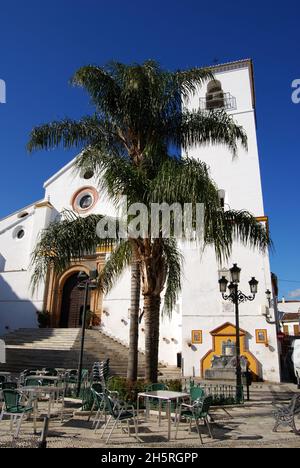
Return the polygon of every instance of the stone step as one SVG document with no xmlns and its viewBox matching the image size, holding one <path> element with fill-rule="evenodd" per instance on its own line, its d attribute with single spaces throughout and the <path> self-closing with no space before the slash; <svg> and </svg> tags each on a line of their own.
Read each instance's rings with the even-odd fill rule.
<svg viewBox="0 0 300 468">
<path fill-rule="evenodd" d="M 3 337 L 7 345 L 7 364 L 0 366 L 0 370 L 6 370 L 18 373 L 27 368 L 31 369 L 46 367 L 77 368 L 78 364 L 80 345 L 81 329 L 22 329 L 11 333 Z M 84 357 L 84 367 L 90 369 L 95 361 L 100 361 L 110 357 L 111 370 L 112 374 L 126 376 L 128 349 L 125 345 L 98 330 L 86 330 Z M 139 375 L 142 376 L 144 371 L 144 356 L 141 352 L 139 355 Z"/>
</svg>

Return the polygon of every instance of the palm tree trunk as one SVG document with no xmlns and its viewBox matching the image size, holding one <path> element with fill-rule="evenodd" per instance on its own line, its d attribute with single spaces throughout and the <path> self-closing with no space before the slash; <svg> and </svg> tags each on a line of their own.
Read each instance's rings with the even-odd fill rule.
<svg viewBox="0 0 300 468">
<path fill-rule="evenodd" d="M 130 318 L 130 324 L 129 347 L 128 358 L 127 379 L 134 383 L 137 379 L 138 373 L 138 348 L 139 326 L 140 295 L 141 289 L 141 279 L 140 266 L 138 261 L 134 259 L 131 266 L 131 295 Z"/>
<path fill-rule="evenodd" d="M 160 309 L 160 305 L 161 301 L 160 296 L 154 295 L 144 295 L 144 308 L 145 330 L 145 378 L 147 382 L 156 383 L 158 378 L 158 364 L 159 342 Z"/>
</svg>

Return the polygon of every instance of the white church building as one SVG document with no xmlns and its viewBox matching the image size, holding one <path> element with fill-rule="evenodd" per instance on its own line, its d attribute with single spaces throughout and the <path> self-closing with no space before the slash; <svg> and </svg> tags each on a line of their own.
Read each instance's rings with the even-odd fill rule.
<svg viewBox="0 0 300 468">
<path fill-rule="evenodd" d="M 274 382 L 280 382 L 279 346 L 277 336 L 276 313 L 266 298 L 266 290 L 273 290 L 270 268 L 269 255 L 235 244 L 230 262 L 225 265 L 218 265 L 212 248 L 208 248 L 202 255 L 196 245 L 183 246 L 184 260 L 184 276 L 182 292 L 171 318 L 162 318 L 160 338 L 160 361 L 174 366 L 181 362 L 184 376 L 206 377 L 217 358 L 230 354 L 230 347 L 234 348 L 236 329 L 233 303 L 223 300 L 219 290 L 218 280 L 236 262 L 242 269 L 240 286 L 242 291 L 250 295 L 248 280 L 255 276 L 259 283 L 255 301 L 240 304 L 241 352 L 248 361 L 251 371 L 257 378 Z M 76 286 L 78 271 L 100 269 L 109 254 L 100 250 L 78 264 L 74 264 L 63 274 L 58 277 L 49 272 L 47 279 L 33 297 L 30 291 L 30 258 L 40 232 L 44 229 L 66 209 L 85 215 L 94 213 L 112 214 L 113 210 L 106 198 L 99 192 L 96 179 L 91 171 L 79 174 L 74 171 L 74 160 L 44 183 L 44 198 L 0 220 L 0 335 L 21 328 L 38 328 L 37 311 L 47 311 L 50 315 L 50 326 L 54 328 L 75 328 L 80 326 L 80 311 L 83 299 Z M 252 60 L 244 60 L 211 67 L 216 79 L 202 88 L 199 95 L 195 96 L 189 105 L 194 109 L 224 108 L 247 131 L 249 151 L 240 149 L 236 159 L 223 145 L 190 149 L 189 155 L 205 162 L 209 165 L 212 177 L 218 186 L 224 209 L 248 210 L 268 227 L 268 219 L 264 210 L 256 132 L 255 98 Z M 90 309 L 98 319 L 94 324 L 99 326 L 106 332 L 127 344 L 129 335 L 130 275 L 127 271 L 108 296 L 104 297 L 97 291 L 91 293 Z M 139 347 L 143 349 L 144 329 L 141 320 Z"/>
</svg>

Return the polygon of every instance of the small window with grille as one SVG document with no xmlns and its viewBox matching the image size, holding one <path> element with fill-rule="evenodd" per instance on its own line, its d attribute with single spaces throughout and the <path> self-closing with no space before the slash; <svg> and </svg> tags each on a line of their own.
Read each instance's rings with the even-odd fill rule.
<svg viewBox="0 0 300 468">
<path fill-rule="evenodd" d="M 221 83 L 217 80 L 212 80 L 214 81 L 209 82 L 207 87 L 206 100 L 206 109 L 209 110 L 216 109 L 220 109 L 225 107 L 224 92 L 223 92 Z"/>
<path fill-rule="evenodd" d="M 200 97 L 200 109 L 202 110 L 211 111 L 223 109 L 227 111 L 231 111 L 237 109 L 237 105 L 236 98 L 229 93 L 223 91 L 221 82 L 217 80 L 213 80 L 208 83 L 207 87 L 207 91 L 205 97 Z"/>
</svg>

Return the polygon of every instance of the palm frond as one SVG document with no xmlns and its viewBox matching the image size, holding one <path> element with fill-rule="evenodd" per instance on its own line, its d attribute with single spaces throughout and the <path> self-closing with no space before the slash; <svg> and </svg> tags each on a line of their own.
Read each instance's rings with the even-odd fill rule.
<svg viewBox="0 0 300 468">
<path fill-rule="evenodd" d="M 237 155 L 238 143 L 247 150 L 247 136 L 243 128 L 235 123 L 232 117 L 223 110 L 203 111 L 191 111 L 186 110 L 171 116 L 165 123 L 165 127 L 160 130 L 165 135 L 169 142 L 177 147 L 186 150 L 193 146 L 224 145 L 232 152 L 233 156 Z"/>
<path fill-rule="evenodd" d="M 132 245 L 130 241 L 123 241 L 115 247 L 107 261 L 103 269 L 100 274 L 99 281 L 100 286 L 103 292 L 108 293 L 116 283 L 119 278 L 125 270 L 131 263 L 133 259 L 133 252 Z"/>
<path fill-rule="evenodd" d="M 204 68 L 192 68 L 192 69 L 180 71 L 175 72 L 174 77 L 175 77 L 175 81 L 178 86 L 181 93 L 184 99 L 187 100 L 197 92 L 206 82 L 214 79 L 214 74 L 210 69 Z"/>
<path fill-rule="evenodd" d="M 101 215 L 91 215 L 87 217 L 81 217 L 72 212 L 64 211 L 61 218 L 50 224 L 48 228 L 41 232 L 39 240 L 31 256 L 31 266 L 33 270 L 31 282 L 33 292 L 37 288 L 40 282 L 44 280 L 49 270 L 52 269 L 55 273 L 59 274 L 66 270 L 70 265 L 72 261 L 82 259 L 87 255 L 91 255 L 95 254 L 97 247 L 111 248 L 116 243 L 116 238 L 99 238 L 97 234 L 97 225 L 104 217 Z M 119 227 L 116 223 L 117 231 Z"/>
<path fill-rule="evenodd" d="M 210 176 L 208 166 L 202 161 L 191 158 L 179 159 L 171 158 L 163 163 L 160 170 L 151 183 L 151 201 L 155 203 L 160 203 L 164 201 L 170 204 L 175 201 L 183 205 L 185 203 L 212 203 L 219 207 L 218 189 Z"/>
<path fill-rule="evenodd" d="M 175 239 L 163 239 L 163 256 L 165 261 L 166 269 L 166 288 L 164 297 L 164 301 L 163 314 L 170 316 L 175 306 L 178 299 L 181 288 L 182 269 L 183 261 L 183 257 L 181 253 L 178 248 L 177 243 Z"/>
<path fill-rule="evenodd" d="M 27 147 L 29 152 L 42 149 L 47 150 L 59 147 L 61 144 L 63 148 L 68 149 L 74 147 L 82 147 L 104 140 L 106 133 L 102 122 L 97 115 L 84 117 L 78 121 L 70 119 L 66 119 L 61 121 L 54 121 L 50 123 L 39 126 L 33 129 L 30 135 L 30 139 Z"/>
<path fill-rule="evenodd" d="M 80 68 L 74 75 L 71 80 L 71 83 L 75 86 L 79 86 L 85 88 L 91 97 L 91 99 L 98 109 L 104 112 L 105 114 L 114 115 L 118 112 L 120 105 L 120 95 L 121 91 L 116 81 L 109 71 L 103 67 L 100 67 L 92 65 L 88 65 Z"/>
<path fill-rule="evenodd" d="M 269 233 L 257 220 L 252 214 L 245 210 L 239 211 L 232 210 L 224 211 L 221 207 L 217 187 L 210 177 L 209 170 L 206 164 L 200 161 L 188 158 L 181 160 L 169 160 L 163 164 L 157 176 L 151 183 L 151 200 L 156 203 L 166 202 L 170 205 L 175 202 L 180 204 L 183 210 L 185 203 L 192 203 L 193 211 L 193 217 L 192 222 L 194 229 L 197 225 L 196 207 L 198 203 L 203 204 L 204 212 L 204 228 L 194 235 L 204 235 L 204 239 L 199 237 L 199 240 L 204 240 L 205 245 L 210 244 L 215 246 L 217 257 L 220 259 L 229 257 L 231 253 L 233 244 L 236 241 L 240 242 L 245 245 L 260 249 L 264 251 L 272 245 Z"/>
<path fill-rule="evenodd" d="M 234 242 L 238 242 L 250 248 L 257 249 L 263 253 L 269 248 L 274 247 L 270 235 L 269 230 L 256 219 L 252 214 L 245 210 L 229 210 L 227 211 L 219 210 L 215 212 L 205 213 L 205 244 L 214 246 L 217 258 L 219 262 L 226 260 L 230 257 Z"/>
</svg>

